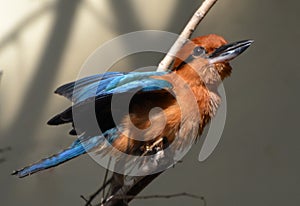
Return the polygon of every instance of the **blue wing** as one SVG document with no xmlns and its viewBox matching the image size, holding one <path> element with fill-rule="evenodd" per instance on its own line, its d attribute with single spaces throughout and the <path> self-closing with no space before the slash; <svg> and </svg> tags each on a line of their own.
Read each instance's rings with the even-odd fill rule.
<svg viewBox="0 0 300 206">
<path fill-rule="evenodd" d="M 96 97 L 98 99 L 102 96 L 110 95 L 114 93 L 119 93 L 130 92 L 138 90 L 142 92 L 158 90 L 165 88 L 166 89 L 172 87 L 169 83 L 163 80 L 152 79 L 151 76 L 161 76 L 167 73 L 165 72 L 132 72 L 128 73 L 112 72 L 108 72 L 108 73 L 90 76 L 78 80 L 64 85 L 58 88 L 55 92 L 56 93 L 64 96 L 75 103 L 79 103 L 84 101 L 90 98 Z"/>
<path fill-rule="evenodd" d="M 57 125 L 72 122 L 72 108 L 84 108 L 86 104 L 92 103 L 96 103 L 98 107 L 100 107 L 105 104 L 109 103 L 110 99 L 114 94 L 137 93 L 144 93 L 156 91 L 169 90 L 169 92 L 172 88 L 172 84 L 165 80 L 152 78 L 154 76 L 162 76 L 168 73 L 166 72 L 131 72 L 126 74 L 124 73 L 107 73 L 103 75 L 88 77 L 78 80 L 78 83 L 75 82 L 64 85 L 58 89 L 56 93 L 58 93 L 70 99 L 74 102 L 74 105 L 61 113 L 55 116 L 47 122 L 50 125 Z M 101 108 L 95 108 L 99 111 Z"/>
<path fill-rule="evenodd" d="M 81 93 L 85 93 L 96 86 L 96 89 L 99 83 L 102 82 L 101 84 L 110 82 L 111 81 L 116 77 L 125 75 L 127 73 L 119 72 L 109 72 L 107 73 L 94 75 L 83 78 L 73 82 L 71 82 L 61 86 L 55 90 L 55 93 L 63 96 L 72 101 L 73 97 L 73 93 L 77 94 L 79 97 Z M 108 81 L 103 81 L 105 80 L 110 80 Z"/>
</svg>

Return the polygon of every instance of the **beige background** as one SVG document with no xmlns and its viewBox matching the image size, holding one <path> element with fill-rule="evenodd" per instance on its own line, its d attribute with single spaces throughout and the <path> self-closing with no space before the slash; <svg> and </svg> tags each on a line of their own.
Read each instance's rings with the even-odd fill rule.
<svg viewBox="0 0 300 206">
<path fill-rule="evenodd" d="M 65 82 L 75 79 L 85 59 L 101 44 L 121 34 L 138 30 L 151 29 L 163 30 L 178 33 L 201 1 L 193 0 L 66 0 L 55 1 L 19 0 L 0 0 L 0 68 L 4 72 L 0 85 L 0 147 L 12 146 L 12 151 L 0 154 L 0 158 L 7 158 L 0 166 L 0 190 L 1 205 L 30 205 L 34 206 L 71 205 L 83 205 L 80 195 L 89 195 L 97 189 L 104 175 L 104 169 L 98 165 L 88 156 L 80 157 L 57 168 L 21 180 L 9 175 L 11 171 L 55 152 L 69 145 L 73 139 L 66 134 L 70 126 L 53 128 L 45 124 L 50 117 L 67 106 L 68 101 L 53 94 L 54 89 Z M 300 201 L 300 175 L 299 157 L 300 153 L 299 116 L 300 93 L 299 88 L 300 77 L 299 44 L 300 39 L 299 18 L 300 2 L 289 0 L 285 1 L 257 0 L 246 1 L 220 0 L 197 29 L 194 36 L 210 33 L 220 34 L 230 41 L 246 39 L 254 39 L 255 43 L 248 51 L 232 63 L 234 70 L 231 78 L 225 81 L 228 109 L 227 120 L 221 141 L 211 157 L 206 161 L 201 163 L 197 160 L 201 144 L 195 145 L 185 158 L 184 162 L 169 170 L 162 175 L 145 190 L 143 194 L 165 194 L 181 192 L 188 192 L 205 196 L 209 206 L 230 206 L 234 205 L 253 206 L 265 206 L 298 205 Z M 113 69 L 125 71 L 142 66 L 157 65 L 162 55 L 144 54 L 132 56 L 118 63 Z M 135 200 L 132 205 L 200 205 L 202 201 L 186 198 L 176 198 L 165 200 Z"/>
</svg>

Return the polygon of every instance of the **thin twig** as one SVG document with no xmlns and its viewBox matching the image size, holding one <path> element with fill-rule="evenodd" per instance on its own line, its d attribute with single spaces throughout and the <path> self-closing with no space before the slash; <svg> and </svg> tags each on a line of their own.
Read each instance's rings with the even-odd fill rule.
<svg viewBox="0 0 300 206">
<path fill-rule="evenodd" d="M 86 203 L 86 205 L 91 206 L 93 206 L 89 203 L 88 202 L 90 201 L 83 196 L 84 195 L 80 195 L 80 196 Z"/>
<path fill-rule="evenodd" d="M 94 200 L 97 195 L 99 195 L 99 194 L 107 185 L 111 183 L 112 179 L 112 177 L 106 181 L 105 184 L 104 184 L 94 193 L 88 198 L 90 199 L 86 199 L 83 195 L 79 196 L 84 200 L 85 200 L 86 203 L 85 206 L 91 206 L 91 202 Z"/>
<path fill-rule="evenodd" d="M 133 198 L 138 199 L 148 199 L 159 198 L 163 198 L 167 199 L 170 198 L 179 197 L 183 196 L 197 199 L 202 199 L 200 200 L 206 199 L 202 196 L 200 196 L 188 193 L 182 192 L 184 193 L 180 193 L 165 195 L 151 195 L 135 196 L 129 196 L 131 195 L 123 196 L 115 196 L 112 198 L 121 199 L 129 199 Z"/>
<path fill-rule="evenodd" d="M 194 31 L 201 21 L 205 16 L 213 5 L 215 4 L 217 0 L 205 0 L 189 21 L 184 29 L 167 54 L 164 58 L 159 64 L 157 71 L 167 71 L 170 67 L 175 57 L 176 53 L 181 49 L 184 44 L 191 36 Z"/>
<path fill-rule="evenodd" d="M 111 157 L 108 162 L 107 168 L 105 174 L 103 181 L 103 183 L 101 187 L 93 194 L 88 198 L 90 199 L 86 199 L 83 195 L 79 196 L 86 202 L 85 206 L 92 206 L 91 203 L 96 197 L 97 196 L 98 196 L 101 191 L 103 192 L 102 195 L 102 200 L 100 201 L 103 201 L 105 197 L 105 189 L 108 184 L 112 181 L 112 178 L 111 178 L 107 181 L 108 174 L 111 161 Z"/>
<path fill-rule="evenodd" d="M 106 182 L 109 170 L 108 168 L 110 167 L 111 159 L 113 158 L 110 157 L 108 162 L 107 167 L 103 181 L 102 187 L 103 187 L 102 199 L 104 199 L 105 195 L 105 190 L 106 186 L 105 188 L 104 186 Z"/>
<path fill-rule="evenodd" d="M 119 199 L 123 200 L 136 199 L 145 199 L 162 198 L 167 199 L 177 197 L 183 197 L 183 196 L 192 198 L 197 199 L 199 199 L 203 201 L 204 205 L 205 206 L 207 205 L 207 203 L 204 197 L 188 193 L 182 192 L 184 193 L 180 193 L 165 195 L 151 195 L 137 196 L 133 195 L 119 196 L 112 196 L 112 199 Z M 103 204 L 102 202 L 99 206 Z"/>
</svg>

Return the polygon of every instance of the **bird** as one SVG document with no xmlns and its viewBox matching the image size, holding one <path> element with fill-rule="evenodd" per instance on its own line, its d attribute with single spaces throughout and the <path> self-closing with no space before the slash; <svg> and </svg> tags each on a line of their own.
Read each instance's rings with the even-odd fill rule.
<svg viewBox="0 0 300 206">
<path fill-rule="evenodd" d="M 101 155 L 118 155 L 114 152 L 109 153 L 111 148 L 118 152 L 137 156 L 143 155 L 149 146 L 159 139 L 163 140 L 160 146 L 163 150 L 171 146 L 174 150 L 180 150 L 188 144 L 193 143 L 200 137 L 205 126 L 214 116 L 220 104 L 221 100 L 217 90 L 219 84 L 231 74 L 232 68 L 229 62 L 242 53 L 252 44 L 253 40 L 246 40 L 229 43 L 221 36 L 214 34 L 200 36 L 186 42 L 177 54 L 172 66 L 167 72 L 150 71 L 146 72 L 110 72 L 89 76 L 63 85 L 56 89 L 55 93 L 63 96 L 72 101 L 73 105 L 56 115 L 48 121 L 48 125 L 58 125 L 72 123 L 71 135 L 78 135 L 77 139 L 65 150 L 18 170 L 13 171 L 12 175 L 22 178 L 31 174 L 54 167 L 88 152 L 94 152 Z M 124 112 L 122 99 L 131 97 L 128 107 Z M 93 118 L 89 114 L 95 114 L 97 125 L 96 130 L 90 122 Z M 116 122 L 113 112 L 118 117 Z"/>
</svg>

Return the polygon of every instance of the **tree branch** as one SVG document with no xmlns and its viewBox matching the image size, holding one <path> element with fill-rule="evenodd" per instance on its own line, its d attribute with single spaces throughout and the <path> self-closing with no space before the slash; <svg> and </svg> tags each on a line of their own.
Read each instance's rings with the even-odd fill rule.
<svg viewBox="0 0 300 206">
<path fill-rule="evenodd" d="M 109 179 L 95 192 L 91 195 L 90 195 L 89 199 L 86 199 L 83 195 L 79 196 L 86 202 L 85 205 L 86 206 L 91 206 L 92 201 L 100 194 L 100 192 L 104 190 L 106 186 L 107 186 L 111 183 L 112 179 L 111 177 L 110 179 Z"/>
<path fill-rule="evenodd" d="M 191 36 L 194 31 L 201 21 L 205 16 L 213 5 L 215 4 L 217 0 L 205 0 L 192 17 L 189 21 L 177 40 L 175 42 L 167 54 L 164 58 L 159 64 L 157 71 L 167 71 L 170 67 L 175 57 L 175 54 L 181 49 L 184 44 Z"/>
<path fill-rule="evenodd" d="M 116 195 L 111 198 L 116 199 L 124 200 L 139 199 L 148 199 L 159 198 L 163 198 L 167 199 L 177 197 L 188 197 L 196 199 L 199 199 L 203 201 L 204 205 L 205 206 L 207 205 L 207 203 L 204 197 L 188 193 L 182 192 L 184 193 L 180 193 L 165 195 L 151 195 L 137 196 L 133 195 L 121 196 L 116 196 Z M 101 203 L 96 206 L 102 206 L 103 204 Z"/>
</svg>

